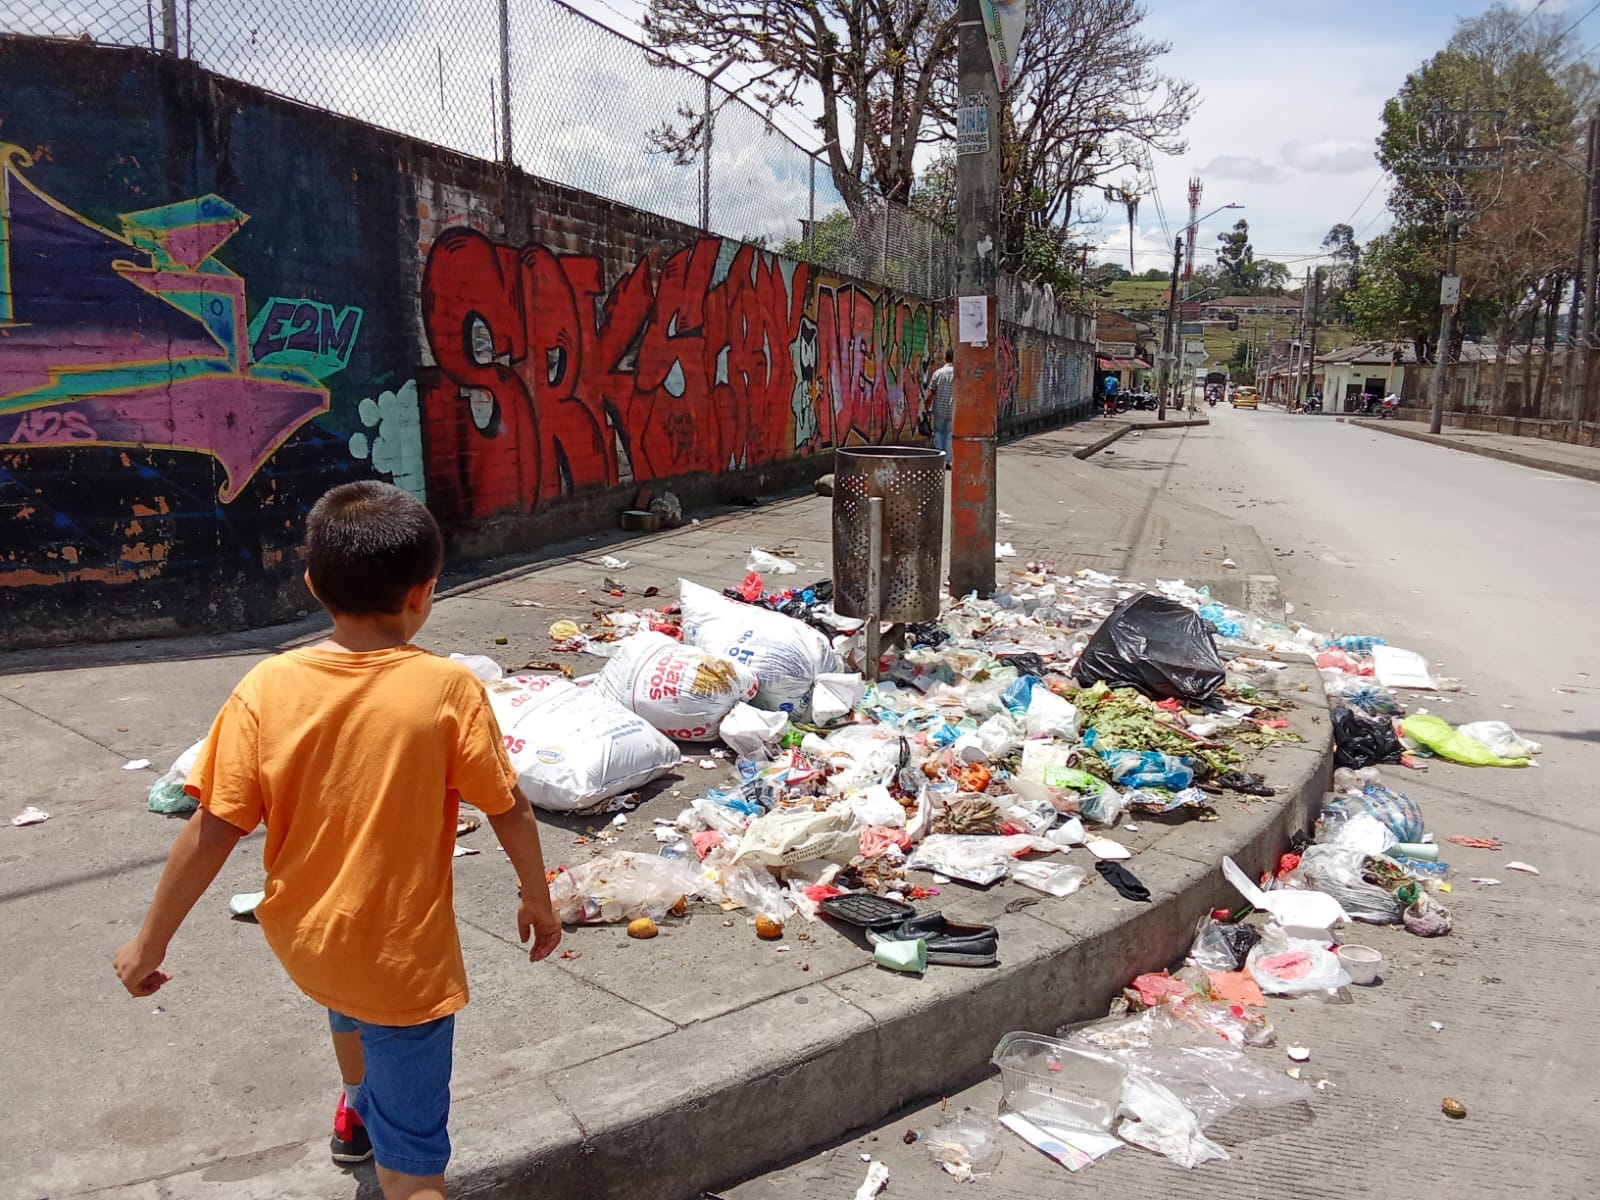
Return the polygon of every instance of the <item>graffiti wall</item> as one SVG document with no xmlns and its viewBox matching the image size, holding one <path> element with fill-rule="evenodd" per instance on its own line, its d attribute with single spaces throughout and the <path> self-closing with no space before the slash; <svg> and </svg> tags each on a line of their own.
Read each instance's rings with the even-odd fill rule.
<svg viewBox="0 0 1600 1200">
<path fill-rule="evenodd" d="M 265 623 L 309 607 L 298 551 L 305 512 L 326 487 L 355 478 L 389 479 L 430 504 L 457 556 L 506 551 L 612 522 L 641 481 L 665 481 L 691 497 L 797 479 L 835 445 L 912 439 L 929 379 L 950 340 L 947 306 L 820 273 L 808 265 L 526 177 L 507 182 L 499 169 L 302 107 L 158 57 L 82 45 L 0 38 L 0 370 L 0 600 L 6 618 L 0 646 Z M 1073 409 L 1088 345 L 1019 309 L 1002 320 L 1002 427 Z"/>
</svg>

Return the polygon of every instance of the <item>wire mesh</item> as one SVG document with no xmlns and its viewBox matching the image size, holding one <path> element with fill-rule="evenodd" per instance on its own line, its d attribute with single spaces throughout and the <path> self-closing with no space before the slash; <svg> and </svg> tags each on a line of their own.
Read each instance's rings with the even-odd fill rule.
<svg viewBox="0 0 1600 1200">
<path fill-rule="evenodd" d="M 753 242 L 901 292 L 936 299 L 953 295 L 954 242 L 949 232 L 848 178 L 849 205 L 825 162 L 777 128 L 768 117 L 722 86 L 554 0 L 505 0 L 507 72 L 502 66 L 501 0 L 260 0 L 245 6 L 223 0 L 0 0 L 0 31 L 158 49 L 190 58 L 214 73 L 253 84 L 294 100 L 494 162 L 506 156 L 502 90 L 509 78 L 511 159 L 532 174 L 719 234 Z"/>
</svg>

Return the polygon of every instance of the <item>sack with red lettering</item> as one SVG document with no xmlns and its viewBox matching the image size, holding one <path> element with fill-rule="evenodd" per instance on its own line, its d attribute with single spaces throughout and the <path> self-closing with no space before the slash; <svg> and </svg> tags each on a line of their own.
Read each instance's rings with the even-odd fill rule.
<svg viewBox="0 0 1600 1200">
<path fill-rule="evenodd" d="M 535 806 L 555 813 L 587 810 L 612 797 L 628 793 L 675 769 L 682 757 L 676 745 L 642 718 L 610 698 L 598 686 L 579 686 L 557 676 L 514 676 L 484 685 L 521 788 Z"/>
<path fill-rule="evenodd" d="M 611 698 L 646 719 L 652 726 L 676 740 L 705 741 L 714 739 L 722 720 L 735 705 L 754 696 L 759 686 L 755 673 L 726 658 L 653 631 L 634 634 L 619 641 L 595 685 Z"/>
<path fill-rule="evenodd" d="M 680 580 L 683 632 L 686 643 L 725 657 L 754 672 L 761 683 L 752 706 L 771 711 L 787 711 L 803 717 L 808 711 L 816 675 L 835 671 L 838 663 L 830 643 L 819 631 L 796 619 L 752 604 L 741 604 L 687 580 Z"/>
</svg>

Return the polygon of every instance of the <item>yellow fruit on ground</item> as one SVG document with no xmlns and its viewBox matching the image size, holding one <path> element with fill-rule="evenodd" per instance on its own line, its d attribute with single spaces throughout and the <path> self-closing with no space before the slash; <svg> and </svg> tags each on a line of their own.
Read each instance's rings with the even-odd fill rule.
<svg viewBox="0 0 1600 1200">
<path fill-rule="evenodd" d="M 650 917 L 642 917 L 629 922 L 626 930 L 629 937 L 640 939 L 647 939 L 656 937 L 659 931 L 655 922 Z"/>
</svg>

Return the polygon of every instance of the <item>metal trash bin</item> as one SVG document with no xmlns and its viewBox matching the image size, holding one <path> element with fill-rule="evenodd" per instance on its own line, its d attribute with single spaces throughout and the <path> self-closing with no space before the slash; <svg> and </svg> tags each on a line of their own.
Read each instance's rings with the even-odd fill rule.
<svg viewBox="0 0 1600 1200">
<path fill-rule="evenodd" d="M 832 525 L 833 529 L 834 607 L 842 616 L 867 619 L 876 607 L 879 619 L 894 622 L 921 622 L 938 618 L 943 591 L 941 573 L 946 455 L 942 451 L 908 446 L 862 446 L 837 449 L 835 455 Z M 881 501 L 878 571 L 873 572 L 873 500 Z M 875 607 L 870 585 L 880 584 Z"/>
</svg>

